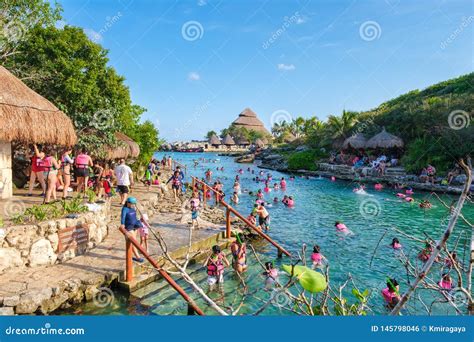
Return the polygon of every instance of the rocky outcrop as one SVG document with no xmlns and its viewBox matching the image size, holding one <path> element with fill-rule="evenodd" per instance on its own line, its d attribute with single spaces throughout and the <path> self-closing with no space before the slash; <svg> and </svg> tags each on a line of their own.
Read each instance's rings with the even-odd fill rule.
<svg viewBox="0 0 474 342">
<path fill-rule="evenodd" d="M 21 253 L 16 249 L 12 248 L 0 248 L 0 273 L 4 270 L 12 267 L 16 267 L 23 266 L 23 261 L 21 257 Z"/>
</svg>

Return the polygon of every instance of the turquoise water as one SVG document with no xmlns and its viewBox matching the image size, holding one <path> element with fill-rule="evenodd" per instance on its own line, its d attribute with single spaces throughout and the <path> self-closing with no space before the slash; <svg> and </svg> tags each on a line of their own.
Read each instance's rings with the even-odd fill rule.
<svg viewBox="0 0 474 342">
<path fill-rule="evenodd" d="M 326 179 L 306 179 L 299 177 L 290 182 L 289 176 L 275 171 L 263 170 L 273 175 L 273 183 L 284 177 L 288 179 L 286 192 L 279 190 L 265 194 L 265 200 L 274 204 L 268 209 L 271 216 L 271 228 L 269 235 L 292 253 L 300 251 L 303 244 L 308 244 L 308 259 L 313 244 L 317 243 L 330 264 L 330 281 L 333 286 L 342 284 L 350 274 L 360 290 L 369 289 L 372 294 L 369 300 L 372 314 L 386 314 L 380 290 L 385 287 L 386 276 L 396 277 L 401 285 L 401 293 L 406 289 L 406 271 L 398 259 L 395 251 L 388 247 L 393 237 L 398 237 L 404 247 L 404 251 L 415 265 L 423 266 L 415 257 L 423 246 L 391 230 L 393 226 L 412 236 L 425 238 L 425 234 L 437 239 L 445 229 L 447 222 L 446 209 L 433 198 L 433 209 L 423 210 L 416 204 L 404 203 L 396 198 L 394 190 L 375 191 L 371 185 L 367 187 L 367 195 L 359 195 L 352 192 L 356 184 L 340 181 L 332 182 Z M 224 183 L 224 192 L 230 196 L 235 176 L 241 167 L 245 170 L 244 174 L 240 175 L 243 193 L 236 208 L 246 217 L 251 210 L 255 198 L 244 192 L 263 188 L 263 183 L 251 180 L 261 170 L 253 165 L 234 163 L 233 158 L 204 153 L 190 154 L 172 153 L 173 158 L 188 166 L 188 173 L 202 178 L 206 169 L 210 168 L 213 172 L 212 182 L 219 179 Z M 156 282 L 137 292 L 133 300 L 118 295 L 113 305 L 101 310 L 90 304 L 81 307 L 77 313 L 94 314 L 98 313 L 117 314 L 186 314 L 186 306 L 183 300 L 171 290 L 166 288 L 164 282 Z M 249 252 L 249 270 L 244 276 L 251 294 L 239 313 L 252 314 L 272 293 L 263 289 L 262 270 Z M 214 292 L 210 295 L 223 305 L 236 308 L 243 287 L 233 271 L 227 271 L 223 293 Z M 468 257 L 470 233 L 466 225 L 459 222 L 448 244 L 451 249 L 461 232 L 457 248 L 459 258 L 466 263 Z M 420 298 L 429 306 L 441 296 L 435 292 L 421 289 L 406 307 L 405 314 L 426 314 Z M 276 265 L 289 262 L 287 258 L 277 259 L 275 247 L 259 241 L 255 246 L 263 262 L 274 261 Z M 206 273 L 203 267 L 192 266 L 193 278 L 206 289 Z M 449 304 L 435 302 L 432 306 L 433 314 L 454 314 Z M 288 208 L 280 203 L 272 203 L 275 196 L 280 200 L 284 194 L 291 195 L 295 200 L 295 208 Z M 334 224 L 336 220 L 344 222 L 352 232 L 351 236 L 335 232 Z M 277 305 L 270 305 L 263 314 L 292 314 Z M 443 270 L 439 263 L 432 270 L 429 276 L 438 281 Z M 462 212 L 467 218 L 474 217 L 473 204 L 467 204 Z M 413 197 L 417 200 L 429 197 L 429 193 L 416 193 Z M 206 158 L 195 168 L 192 161 L 199 158 Z M 442 198 L 449 204 L 454 197 L 446 195 Z M 197 296 L 193 295 L 202 308 L 206 306 Z M 350 291 L 353 287 L 348 287 L 346 294 L 352 302 Z M 387 229 L 391 229 L 383 237 L 377 250 L 376 246 Z M 191 289 L 183 281 L 179 282 L 192 293 Z M 256 174 L 246 171 L 249 165 Z M 224 167 L 224 171 L 216 171 L 217 167 Z M 160 153 L 155 156 L 160 159 L 164 154 Z M 212 309 L 206 309 L 207 313 L 212 314 Z M 284 302 L 286 298 L 276 298 Z"/>
</svg>

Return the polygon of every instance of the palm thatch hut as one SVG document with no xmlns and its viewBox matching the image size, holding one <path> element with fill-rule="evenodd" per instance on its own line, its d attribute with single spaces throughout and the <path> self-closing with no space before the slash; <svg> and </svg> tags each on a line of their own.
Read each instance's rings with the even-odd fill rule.
<svg viewBox="0 0 474 342">
<path fill-rule="evenodd" d="M 244 148 L 250 145 L 250 144 L 249 140 L 244 137 L 241 137 L 236 139 L 236 144 Z"/>
<path fill-rule="evenodd" d="M 384 126 L 381 132 L 373 137 L 367 141 L 366 146 L 368 148 L 376 149 L 377 148 L 389 149 L 390 148 L 401 148 L 405 145 L 402 139 L 398 137 L 387 132 L 386 131 Z"/>
<path fill-rule="evenodd" d="M 262 121 L 258 118 L 256 113 L 249 108 L 245 108 L 239 115 L 238 118 L 231 124 L 237 127 L 241 127 L 246 129 L 250 131 L 254 131 L 262 133 L 266 135 L 270 135 L 270 133 L 265 127 Z"/>
<path fill-rule="evenodd" d="M 264 141 L 262 139 L 258 138 L 257 138 L 254 143 L 255 145 L 256 146 L 260 148 L 263 148 L 265 145 Z"/>
<path fill-rule="evenodd" d="M 348 138 L 344 140 L 342 147 L 345 149 L 351 148 L 356 149 L 361 149 L 366 147 L 367 140 L 363 134 L 361 133 L 356 133 L 358 134 L 354 134 Z"/>
<path fill-rule="evenodd" d="M 230 147 L 236 144 L 235 143 L 235 142 L 233 138 L 228 134 L 227 134 L 222 141 L 222 144 L 227 146 Z"/>
<path fill-rule="evenodd" d="M 215 147 L 219 147 L 221 145 L 221 141 L 220 140 L 217 136 L 217 135 L 213 134 L 209 140 L 209 144 Z"/>
<path fill-rule="evenodd" d="M 2 66 L 0 66 L 0 185 L 0 198 L 8 198 L 12 196 L 12 153 L 11 142 L 23 144 L 43 144 L 69 146 L 76 144 L 77 138 L 71 119 L 49 101 L 31 89 L 19 79 Z"/>
<path fill-rule="evenodd" d="M 130 158 L 132 159 L 137 158 L 140 152 L 139 146 L 136 142 L 126 135 L 120 132 L 116 132 L 115 137 L 118 143 L 116 147 L 109 149 L 107 153 L 107 160 L 122 159 L 126 159 Z"/>
</svg>

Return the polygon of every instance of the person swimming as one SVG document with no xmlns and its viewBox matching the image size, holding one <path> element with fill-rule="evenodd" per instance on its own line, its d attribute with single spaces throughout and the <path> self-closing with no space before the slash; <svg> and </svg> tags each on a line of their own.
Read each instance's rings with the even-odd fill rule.
<svg viewBox="0 0 474 342">
<path fill-rule="evenodd" d="M 344 233 L 350 232 L 350 231 L 347 226 L 344 223 L 337 221 L 335 223 L 336 230 L 339 232 L 346 232 Z"/>
<path fill-rule="evenodd" d="M 426 262 L 430 258 L 433 251 L 433 248 L 429 242 L 427 242 L 429 241 L 425 242 L 425 247 L 418 255 L 418 257 L 421 261 Z"/>
<path fill-rule="evenodd" d="M 387 278 L 387 287 L 382 290 L 381 292 L 387 306 L 391 309 L 393 309 L 401 299 L 399 292 L 399 285 L 396 279 L 391 278 Z"/>
<path fill-rule="evenodd" d="M 391 243 L 390 245 L 393 249 L 398 250 L 402 248 L 402 244 L 401 246 L 399 239 L 398 241 L 398 238 L 393 238 Z"/>
<path fill-rule="evenodd" d="M 274 198 L 273 202 L 276 203 L 280 202 L 279 201 L 278 197 L 274 197 Z"/>
<path fill-rule="evenodd" d="M 432 208 L 432 205 L 429 200 L 422 200 L 419 205 L 420 208 L 424 209 L 428 209 Z"/>
<path fill-rule="evenodd" d="M 274 183 L 274 187 L 273 185 L 274 190 L 278 190 L 280 188 L 278 184 L 276 183 Z"/>
<path fill-rule="evenodd" d="M 442 290 L 451 290 L 454 288 L 454 284 L 452 279 L 450 275 L 448 273 L 444 273 L 442 276 L 442 278 L 439 282 L 438 284 Z"/>
<path fill-rule="evenodd" d="M 278 276 L 279 274 L 278 269 L 275 268 L 272 262 L 266 262 L 265 265 L 265 272 L 262 273 L 265 277 L 265 287 L 267 288 L 272 287 L 277 281 L 278 283 Z"/>
<path fill-rule="evenodd" d="M 318 245 L 314 245 L 313 248 L 313 252 L 311 255 L 312 265 L 313 269 L 318 267 L 322 266 L 323 262 L 325 258 L 321 253 L 320 250 L 320 246 Z"/>
<path fill-rule="evenodd" d="M 293 196 L 289 196 L 287 200 L 286 205 L 289 207 L 294 207 L 294 201 L 292 197 Z"/>
</svg>

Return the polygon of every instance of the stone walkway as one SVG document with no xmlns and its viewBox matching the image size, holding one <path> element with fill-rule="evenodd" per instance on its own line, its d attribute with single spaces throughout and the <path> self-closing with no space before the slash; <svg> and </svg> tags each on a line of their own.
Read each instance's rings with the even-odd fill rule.
<svg viewBox="0 0 474 342">
<path fill-rule="evenodd" d="M 14 269 L 3 273 L 0 278 L 0 314 L 14 314 L 47 313 L 55 310 L 65 303 L 73 304 L 85 300 L 91 300 L 97 293 L 99 287 L 110 285 L 111 281 L 118 280 L 125 268 L 125 241 L 122 234 L 111 226 L 107 237 L 101 244 L 84 254 L 63 263 L 41 267 Z M 159 201 L 158 212 L 150 220 L 153 227 L 159 230 L 167 244 L 170 252 L 188 245 L 189 227 L 187 223 L 188 213 L 185 209 L 167 201 Z M 222 224 L 216 224 L 201 220 L 202 229 L 194 230 L 193 243 L 217 234 L 224 229 Z M 157 195 L 145 191 L 140 185 L 132 194 L 140 200 L 149 199 Z M 149 250 L 151 255 L 159 255 L 159 248 L 150 233 L 149 242 Z M 118 218 L 120 211 L 120 205 L 116 201 L 112 206 L 116 215 L 112 220 L 116 221 L 118 226 Z M 216 212 L 214 218 L 220 215 Z"/>
</svg>

